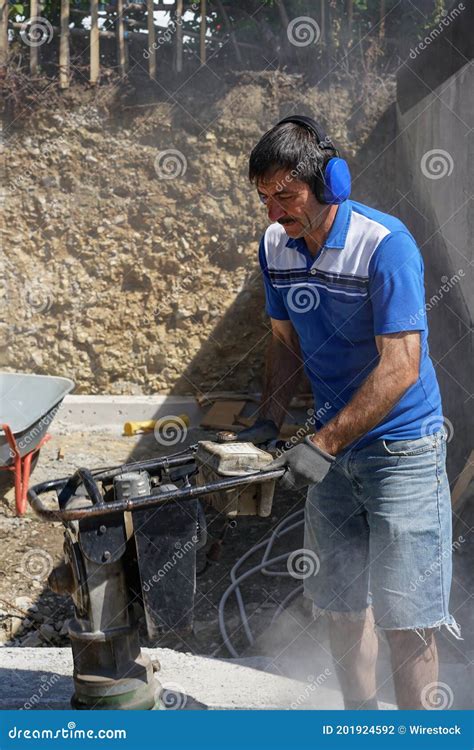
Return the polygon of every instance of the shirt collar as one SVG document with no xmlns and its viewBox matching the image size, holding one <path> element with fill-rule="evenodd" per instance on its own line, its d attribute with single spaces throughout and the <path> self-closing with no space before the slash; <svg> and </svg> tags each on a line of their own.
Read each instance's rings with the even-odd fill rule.
<svg viewBox="0 0 474 750">
<path fill-rule="evenodd" d="M 343 249 L 345 244 L 349 227 L 352 212 L 350 201 L 346 200 L 338 206 L 337 212 L 324 246 L 326 248 Z M 303 253 L 306 249 L 306 243 L 304 238 L 289 238 L 286 244 L 287 247 L 293 248 Z"/>
</svg>

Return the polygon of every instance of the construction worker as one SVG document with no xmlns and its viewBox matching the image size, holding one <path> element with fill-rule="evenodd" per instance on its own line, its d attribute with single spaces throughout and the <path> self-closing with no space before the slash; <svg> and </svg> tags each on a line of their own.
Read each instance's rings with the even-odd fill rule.
<svg viewBox="0 0 474 750">
<path fill-rule="evenodd" d="M 305 551 L 318 559 L 318 572 L 304 579 L 305 594 L 313 603 L 313 614 L 330 619 L 329 633 L 331 648 L 346 708 L 378 708 L 375 671 L 378 647 L 376 627 L 385 633 L 390 649 L 396 697 L 399 709 L 427 708 L 427 691 L 437 689 L 438 661 L 434 632 L 444 624 L 456 638 L 461 634 L 448 608 L 451 579 L 451 503 L 445 461 L 447 436 L 436 375 L 428 351 L 422 256 L 412 235 L 400 220 L 349 199 L 351 183 L 349 168 L 319 124 L 303 115 L 282 120 L 262 137 L 250 155 L 249 174 L 271 222 L 261 241 L 259 253 L 272 332 L 267 358 L 264 393 L 257 423 L 239 436 L 259 444 L 276 437 L 303 372 L 308 376 L 315 398 L 316 420 L 313 433 L 278 457 L 272 465 L 287 468 L 279 486 L 286 488 L 308 488 L 305 510 Z"/>
</svg>

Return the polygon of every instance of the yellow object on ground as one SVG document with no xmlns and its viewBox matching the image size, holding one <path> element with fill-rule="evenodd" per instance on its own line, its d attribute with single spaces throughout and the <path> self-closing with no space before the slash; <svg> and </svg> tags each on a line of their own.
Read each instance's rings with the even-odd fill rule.
<svg viewBox="0 0 474 750">
<path fill-rule="evenodd" d="M 182 427 L 190 427 L 190 417 L 186 414 L 181 414 L 179 415 L 175 415 L 163 417 L 156 420 L 133 421 L 124 423 L 124 435 L 131 436 L 141 432 L 150 432 L 156 429 L 161 430 L 169 427 L 175 425 Z"/>
</svg>

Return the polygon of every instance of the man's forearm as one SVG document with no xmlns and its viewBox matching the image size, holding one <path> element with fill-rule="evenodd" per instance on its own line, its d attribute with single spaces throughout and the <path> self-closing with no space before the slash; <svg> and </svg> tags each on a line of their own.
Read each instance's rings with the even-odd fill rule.
<svg viewBox="0 0 474 750">
<path fill-rule="evenodd" d="M 399 368 L 380 362 L 374 369 L 356 392 L 347 405 L 312 438 L 314 443 L 331 455 L 336 455 L 348 445 L 380 423 L 400 399 L 408 388 L 415 382 L 409 373 L 404 374 Z"/>
<path fill-rule="evenodd" d="M 275 336 L 272 336 L 266 355 L 265 380 L 261 403 L 258 414 L 259 418 L 273 420 L 278 427 L 282 425 L 295 390 L 302 376 L 302 364 L 300 354 L 292 348 Z"/>
</svg>

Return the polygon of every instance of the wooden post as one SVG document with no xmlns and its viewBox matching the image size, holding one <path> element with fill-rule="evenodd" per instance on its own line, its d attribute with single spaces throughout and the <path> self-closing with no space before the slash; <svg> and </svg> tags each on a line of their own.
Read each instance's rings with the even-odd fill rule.
<svg viewBox="0 0 474 750">
<path fill-rule="evenodd" d="M 282 0 L 276 0 L 276 2 L 281 22 L 285 30 L 287 29 L 289 24 L 290 20 L 289 18 Z"/>
<path fill-rule="evenodd" d="M 347 0 L 347 23 L 346 40 L 348 49 L 352 44 L 353 17 L 353 0 Z"/>
<path fill-rule="evenodd" d="M 126 72 L 126 55 L 125 46 L 124 23 L 123 12 L 124 8 L 123 4 L 123 0 L 117 0 L 117 13 L 116 24 L 117 58 L 120 74 L 123 78 Z"/>
<path fill-rule="evenodd" d="M 326 41 L 326 13 L 325 0 L 321 0 L 321 26 L 320 30 L 321 34 L 321 42 L 324 46 L 325 45 Z"/>
<path fill-rule="evenodd" d="M 59 74 L 60 88 L 65 89 L 69 87 L 70 69 L 69 35 L 69 21 L 70 15 L 69 0 L 61 0 L 60 36 L 59 55 Z"/>
<path fill-rule="evenodd" d="M 242 56 L 240 50 L 233 28 L 226 10 L 221 0 L 216 0 L 217 7 L 222 17 L 228 33 L 232 42 L 237 61 L 242 64 Z"/>
<path fill-rule="evenodd" d="M 206 20 L 207 22 L 206 13 L 206 0 L 201 0 L 200 3 L 201 20 L 200 29 L 200 61 L 203 66 L 206 62 L 206 33 L 207 27 Z"/>
<path fill-rule="evenodd" d="M 385 30 L 385 0 L 381 0 L 380 5 L 380 12 L 379 33 L 379 37 L 381 40 L 384 36 Z"/>
<path fill-rule="evenodd" d="M 451 494 L 451 499 L 453 511 L 459 511 L 461 498 L 469 486 L 470 482 L 474 477 L 474 450 L 472 450 L 463 469 L 457 478 L 457 480 Z"/>
<path fill-rule="evenodd" d="M 33 76 L 37 74 L 38 64 L 38 46 L 30 46 L 30 72 Z M 37 0 L 30 0 L 30 21 L 38 16 L 38 4 Z"/>
<path fill-rule="evenodd" d="M 333 7 L 330 1 L 326 7 L 326 18 L 327 40 L 328 58 L 329 60 L 331 55 L 334 48 L 333 27 Z"/>
<path fill-rule="evenodd" d="M 459 475 L 451 494 L 452 507 L 455 518 L 453 520 L 453 537 L 457 536 L 462 522 L 461 516 L 468 501 L 472 501 L 472 493 L 468 492 L 468 488 L 474 477 L 474 450 L 472 450 L 465 466 Z"/>
<path fill-rule="evenodd" d="M 100 73 L 100 63 L 99 40 L 98 13 L 98 0 L 90 0 L 91 21 L 90 38 L 90 83 L 95 84 L 98 82 Z"/>
<path fill-rule="evenodd" d="M 294 61 L 298 54 L 299 49 L 292 44 L 291 43 L 287 35 L 287 31 L 289 27 L 290 21 L 286 9 L 284 5 L 283 0 L 276 0 L 278 11 L 280 16 L 281 24 L 284 30 L 284 46 L 286 51 L 286 55 L 289 60 Z"/>
<path fill-rule="evenodd" d="M 153 13 L 154 11 L 154 0 L 147 0 L 147 18 L 148 40 L 148 48 L 149 56 L 148 60 L 149 64 L 149 76 L 151 80 L 154 80 L 156 76 L 156 59 L 155 36 L 155 30 Z"/>
<path fill-rule="evenodd" d="M 182 72 L 183 66 L 183 31 L 182 27 L 183 5 L 183 0 L 176 0 L 176 21 L 177 25 L 176 32 L 176 69 L 178 73 Z"/>
<path fill-rule="evenodd" d="M 8 13 L 9 7 L 8 0 L 0 0 L 0 68 L 5 68 L 7 63 L 8 55 Z"/>
</svg>

